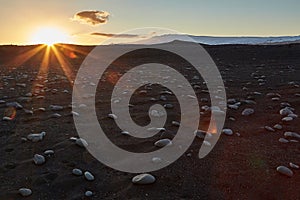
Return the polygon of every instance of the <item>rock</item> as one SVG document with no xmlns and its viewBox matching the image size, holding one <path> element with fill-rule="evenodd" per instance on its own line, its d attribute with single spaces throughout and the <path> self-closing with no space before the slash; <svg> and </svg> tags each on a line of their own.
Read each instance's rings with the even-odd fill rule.
<svg viewBox="0 0 300 200">
<path fill-rule="evenodd" d="M 286 137 L 294 137 L 300 139 L 300 135 L 298 133 L 292 132 L 285 132 L 284 135 Z"/>
<path fill-rule="evenodd" d="M 44 153 L 47 157 L 48 156 L 54 155 L 54 150 L 45 150 Z"/>
<path fill-rule="evenodd" d="M 285 116 L 290 115 L 288 114 L 293 114 L 293 111 L 288 107 L 286 107 L 280 110 L 280 115 Z"/>
<path fill-rule="evenodd" d="M 289 177 L 292 177 L 293 175 L 292 169 L 291 171 L 289 168 L 288 168 L 284 166 L 279 166 L 279 168 L 278 166 L 276 170 L 280 173 Z"/>
<path fill-rule="evenodd" d="M 293 121 L 294 118 L 290 117 L 285 117 L 281 120 L 285 122 L 289 122 Z"/>
<path fill-rule="evenodd" d="M 255 110 L 254 112 L 254 109 L 250 108 L 248 108 L 244 109 L 244 111 L 242 113 L 243 116 L 249 116 L 253 114 L 254 114 Z"/>
<path fill-rule="evenodd" d="M 180 125 L 180 123 L 176 121 L 172 121 L 172 125 L 175 126 L 179 127 Z"/>
<path fill-rule="evenodd" d="M 27 137 L 27 139 L 33 142 L 35 142 L 42 141 L 46 134 L 46 132 L 42 132 L 38 134 L 29 134 Z"/>
<path fill-rule="evenodd" d="M 282 130 L 283 127 L 281 126 L 283 125 L 277 124 L 275 126 L 274 124 L 274 128 L 278 130 Z"/>
<path fill-rule="evenodd" d="M 276 131 L 271 127 L 267 126 L 264 127 L 267 131 L 274 132 Z"/>
<path fill-rule="evenodd" d="M 77 176 L 81 176 L 83 174 L 82 170 L 81 170 L 77 168 L 76 168 L 72 170 L 72 174 L 73 174 Z"/>
<path fill-rule="evenodd" d="M 108 114 L 108 117 L 112 119 L 117 119 L 117 116 L 114 114 Z"/>
<path fill-rule="evenodd" d="M 17 109 L 21 109 L 24 107 L 22 105 L 17 102 L 10 102 L 6 103 L 6 106 L 9 107 L 13 107 Z"/>
<path fill-rule="evenodd" d="M 211 146 L 211 143 L 205 140 L 204 139 L 203 144 L 206 146 Z"/>
<path fill-rule="evenodd" d="M 50 110 L 55 111 L 60 111 L 64 109 L 64 107 L 63 106 L 55 105 L 51 105 L 49 106 Z"/>
<path fill-rule="evenodd" d="M 168 103 L 169 104 L 164 104 L 164 108 L 171 109 L 174 107 L 172 104 Z"/>
<path fill-rule="evenodd" d="M 90 197 L 93 196 L 93 192 L 91 191 L 86 191 L 85 194 L 86 197 Z"/>
<path fill-rule="evenodd" d="M 151 110 L 150 113 L 151 116 L 156 117 L 161 117 L 166 115 L 167 114 L 163 111 L 155 110 Z"/>
<path fill-rule="evenodd" d="M 290 114 L 286 117 L 292 117 L 293 119 L 298 118 L 298 115 L 297 115 L 293 113 L 291 114 Z"/>
<path fill-rule="evenodd" d="M 23 196 L 24 197 L 30 196 L 32 193 L 31 189 L 25 188 L 20 188 L 19 190 L 19 194 Z"/>
<path fill-rule="evenodd" d="M 172 141 L 169 139 L 160 139 L 162 140 L 158 140 L 158 141 L 154 143 L 155 146 L 160 147 L 168 146 L 172 145 Z"/>
<path fill-rule="evenodd" d="M 125 136 L 129 136 L 131 134 L 127 131 L 122 131 L 121 134 Z"/>
<path fill-rule="evenodd" d="M 279 142 L 284 143 L 289 143 L 289 141 L 288 140 L 284 138 L 280 138 L 279 141 Z"/>
<path fill-rule="evenodd" d="M 132 178 L 132 183 L 142 185 L 150 184 L 154 183 L 156 179 L 155 178 L 155 177 L 150 174 L 141 174 L 139 175 L 138 175 Z"/>
<path fill-rule="evenodd" d="M 299 166 L 295 164 L 290 162 L 289 165 L 291 168 L 295 169 L 299 169 L 300 167 Z"/>
<path fill-rule="evenodd" d="M 58 113 L 54 113 L 50 115 L 50 118 L 61 118 L 59 117 L 63 116 Z"/>
<path fill-rule="evenodd" d="M 33 160 L 36 165 L 41 165 L 45 163 L 45 161 L 46 161 L 44 156 L 37 154 L 35 154 Z"/>
<path fill-rule="evenodd" d="M 87 147 L 88 145 L 87 141 L 82 138 L 77 138 L 75 142 L 78 146 L 83 147 Z"/>
<path fill-rule="evenodd" d="M 13 119 L 13 118 L 6 116 L 1 119 L 4 121 L 12 121 Z"/>
<path fill-rule="evenodd" d="M 230 129 L 223 129 L 222 132 L 223 133 L 226 135 L 231 136 L 233 135 L 233 131 Z"/>
<path fill-rule="evenodd" d="M 89 181 L 93 181 L 95 179 L 93 175 L 88 171 L 87 170 L 84 174 L 85 178 Z"/>
<path fill-rule="evenodd" d="M 152 160 L 153 163 L 160 163 L 162 161 L 161 158 L 157 157 L 153 157 Z"/>
</svg>

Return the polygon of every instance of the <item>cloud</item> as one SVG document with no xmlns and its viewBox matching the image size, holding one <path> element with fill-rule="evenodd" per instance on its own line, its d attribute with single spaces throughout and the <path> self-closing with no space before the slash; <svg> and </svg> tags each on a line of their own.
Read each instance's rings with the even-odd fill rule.
<svg viewBox="0 0 300 200">
<path fill-rule="evenodd" d="M 90 35 L 97 36 L 107 37 L 122 38 L 137 38 L 141 37 L 140 35 L 132 34 L 116 34 L 108 33 L 94 32 L 95 33 L 91 33 Z"/>
<path fill-rule="evenodd" d="M 104 24 L 108 21 L 110 15 L 108 12 L 104 11 L 82 11 L 77 13 L 73 16 L 72 20 L 87 24 L 95 26 L 95 25 Z"/>
</svg>

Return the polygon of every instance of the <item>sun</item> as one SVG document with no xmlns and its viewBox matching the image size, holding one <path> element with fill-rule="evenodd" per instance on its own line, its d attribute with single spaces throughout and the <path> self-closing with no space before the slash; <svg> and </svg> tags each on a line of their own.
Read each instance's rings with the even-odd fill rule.
<svg viewBox="0 0 300 200">
<path fill-rule="evenodd" d="M 51 46 L 57 43 L 69 43 L 68 35 L 63 31 L 57 28 L 49 27 L 45 27 L 37 30 L 32 36 L 31 42 L 35 44 L 45 44 L 49 46 Z"/>
</svg>

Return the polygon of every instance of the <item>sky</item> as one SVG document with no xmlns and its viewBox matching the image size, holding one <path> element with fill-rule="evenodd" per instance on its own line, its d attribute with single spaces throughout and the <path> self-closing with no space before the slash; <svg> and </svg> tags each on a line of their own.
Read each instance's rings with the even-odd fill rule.
<svg viewBox="0 0 300 200">
<path fill-rule="evenodd" d="M 0 25 L 1 29 L 0 44 L 28 44 L 42 42 L 46 39 L 50 38 L 55 41 L 61 39 L 65 42 L 80 44 L 96 44 L 118 33 L 133 29 L 147 27 L 159 27 L 171 29 L 183 33 L 205 36 L 291 36 L 300 35 L 300 28 L 299 24 L 300 16 L 300 0 L 294 0 L 225 0 L 153 0 L 149 1 L 137 0 L 54 0 L 47 1 L 34 0 L 0 0 L 1 5 L 0 18 L 1 16 Z M 55 32 L 49 35 L 45 34 L 45 29 L 50 30 L 55 30 L 59 32 L 54 38 Z M 134 37 L 134 35 L 124 33 L 123 37 Z"/>
</svg>

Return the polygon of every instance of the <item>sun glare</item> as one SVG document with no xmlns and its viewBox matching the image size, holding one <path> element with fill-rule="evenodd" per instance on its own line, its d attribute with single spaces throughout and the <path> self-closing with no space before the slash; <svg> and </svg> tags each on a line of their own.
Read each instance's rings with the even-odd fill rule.
<svg viewBox="0 0 300 200">
<path fill-rule="evenodd" d="M 32 43 L 37 44 L 45 44 L 49 46 L 52 46 L 53 44 L 60 43 L 67 43 L 69 42 L 68 37 L 68 35 L 61 30 L 60 29 L 47 27 L 48 28 L 42 28 L 38 30 L 33 34 L 32 39 Z"/>
</svg>

